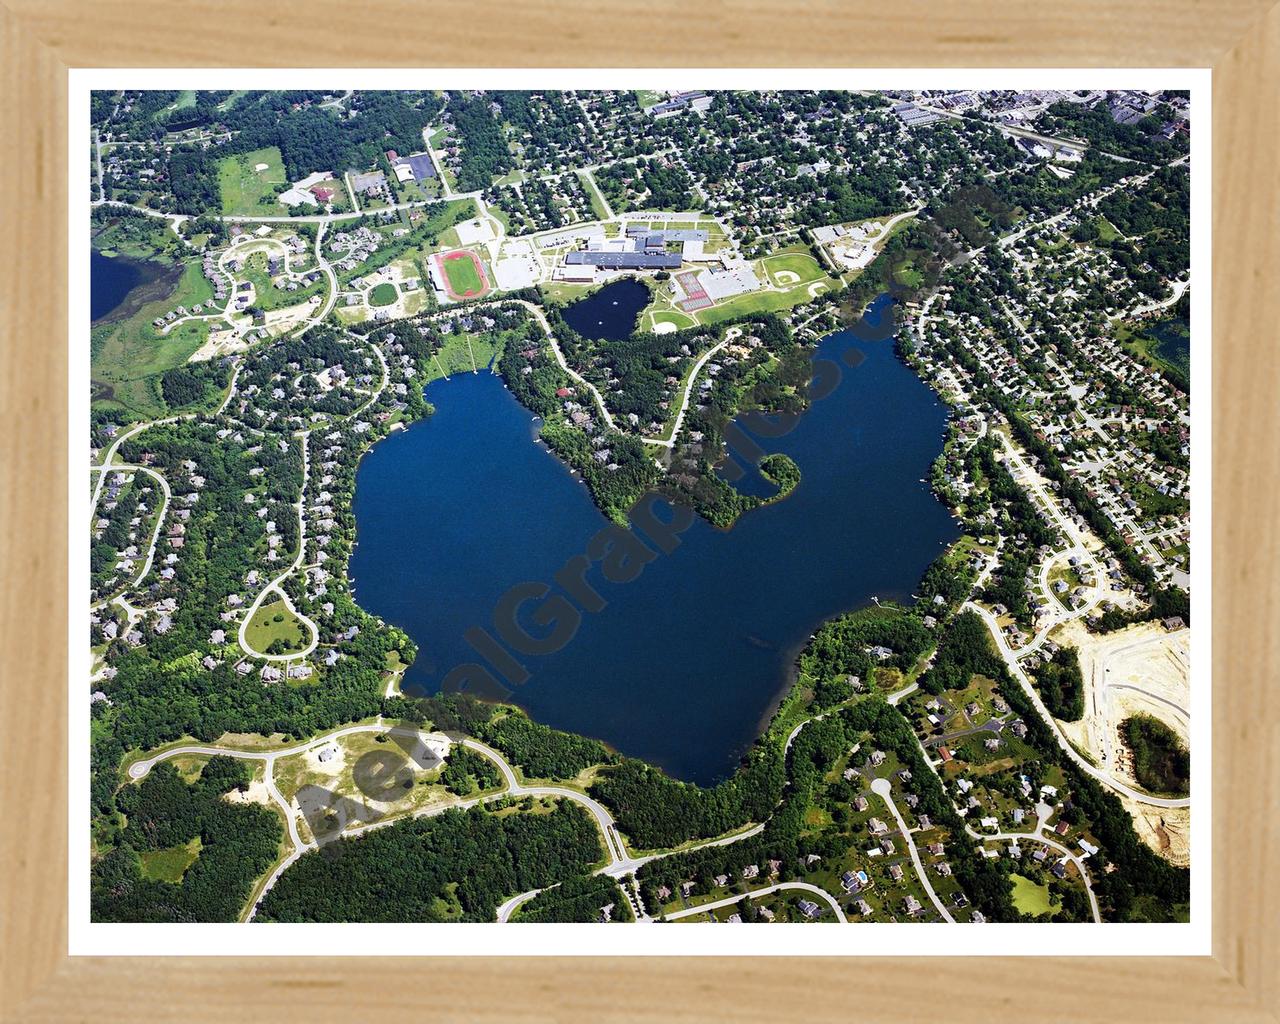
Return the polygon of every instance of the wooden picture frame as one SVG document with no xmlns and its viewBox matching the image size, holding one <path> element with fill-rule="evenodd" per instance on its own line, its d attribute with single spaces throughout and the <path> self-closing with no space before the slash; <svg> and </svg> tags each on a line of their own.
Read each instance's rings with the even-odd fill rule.
<svg viewBox="0 0 1280 1024">
<path fill-rule="evenodd" d="M 905 7 L 809 0 L 798 5 L 713 5 L 689 25 L 689 8 L 665 1 L 630 7 L 578 0 L 557 4 L 480 4 L 451 9 L 384 0 L 362 5 L 144 2 L 115 6 L 66 0 L 9 0 L 0 8 L 6 184 L 0 196 L 7 259 L 0 289 L 0 423 L 3 694 L 0 698 L 0 1006 L 11 1021 L 299 1019 L 584 1020 L 825 1019 L 966 1020 L 1044 1017 L 1063 1020 L 1270 1021 L 1280 1016 L 1274 843 L 1278 797 L 1275 610 L 1280 599 L 1274 481 L 1280 476 L 1280 353 L 1270 340 L 1280 319 L 1280 295 L 1268 276 L 1280 259 L 1275 187 L 1280 146 L 1273 106 L 1280 91 L 1280 9 L 1258 0 L 1229 0 L 1209 8 L 1183 0 L 1058 5 L 912 2 Z M 650 66 L 1147 66 L 1213 67 L 1214 573 L 1213 956 L 1198 958 L 809 959 L 655 958 L 509 959 L 233 958 L 72 958 L 67 955 L 67 499 L 84 478 L 69 471 L 66 396 L 68 166 L 89 152 L 67 152 L 67 68 L 99 66 L 269 66 L 287 62 L 316 66 L 588 66 L 641 62 Z"/>
</svg>

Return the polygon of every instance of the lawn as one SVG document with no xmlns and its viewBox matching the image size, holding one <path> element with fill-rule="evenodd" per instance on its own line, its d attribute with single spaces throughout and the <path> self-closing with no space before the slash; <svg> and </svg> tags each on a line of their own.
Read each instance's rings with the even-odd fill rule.
<svg viewBox="0 0 1280 1024">
<path fill-rule="evenodd" d="M 397 301 L 399 294 L 394 284 L 384 282 L 375 286 L 368 294 L 367 300 L 369 305 L 377 307 L 391 305 Z"/>
<path fill-rule="evenodd" d="M 451 290 L 457 297 L 469 297 L 481 295 L 485 286 L 477 265 L 477 258 L 467 250 L 447 255 L 442 260 L 444 270 Z"/>
<path fill-rule="evenodd" d="M 636 93 L 638 104 L 642 110 L 647 110 L 666 99 L 666 93 L 652 90 L 637 90 Z"/>
<path fill-rule="evenodd" d="M 897 283 L 907 288 L 913 289 L 917 288 L 922 284 L 924 279 L 923 275 L 915 266 L 913 261 L 908 259 L 895 264 L 893 268 L 893 277 Z"/>
<path fill-rule="evenodd" d="M 590 172 L 580 171 L 578 173 L 584 190 L 589 197 L 594 214 L 599 219 L 603 219 L 608 216 L 607 206 Z"/>
<path fill-rule="evenodd" d="M 697 326 L 697 322 L 691 317 L 681 312 L 674 310 L 667 310 L 663 311 L 652 311 L 649 315 L 653 326 L 664 323 L 671 323 L 679 330 Z"/>
<path fill-rule="evenodd" d="M 446 374 L 451 376 L 456 373 L 482 370 L 490 365 L 502 346 L 502 339 L 491 334 L 477 334 L 460 333 L 445 336 L 443 345 L 428 365 L 427 381 L 435 380 Z"/>
<path fill-rule="evenodd" d="M 566 304 L 584 296 L 598 287 L 594 284 L 583 284 L 557 281 L 555 282 L 543 282 L 538 285 L 539 291 L 548 302 L 560 304 Z"/>
<path fill-rule="evenodd" d="M 736 296 L 697 312 L 697 320 L 704 325 L 744 315 L 785 310 L 812 300 L 808 290 L 815 282 L 808 282 L 781 292 L 765 291 L 751 292 Z M 831 290 L 835 284 L 833 280 L 822 278 L 827 290 Z"/>
<path fill-rule="evenodd" d="M 266 213 L 279 214 L 283 208 L 274 200 L 277 194 L 287 182 L 279 148 L 273 146 L 224 158 L 218 164 L 218 179 L 223 215 Z M 257 169 L 262 164 L 267 166 L 263 169 Z"/>
<path fill-rule="evenodd" d="M 260 607 L 247 627 L 245 637 L 250 647 L 259 652 L 270 653 L 271 644 L 281 641 L 286 649 L 279 653 L 302 649 L 306 642 L 303 628 L 296 616 L 282 600 L 276 600 Z"/>
<path fill-rule="evenodd" d="M 761 259 L 760 263 L 771 283 L 785 287 L 790 287 L 822 279 L 825 275 L 820 265 L 806 250 L 784 251 L 767 256 Z"/>
<path fill-rule="evenodd" d="M 1014 874 L 1011 877 L 1013 884 L 1012 900 L 1016 909 L 1021 913 L 1033 916 L 1044 914 L 1056 915 L 1058 908 L 1050 905 L 1048 885 L 1039 885 L 1022 875 Z"/>
<path fill-rule="evenodd" d="M 196 860 L 201 848 L 201 841 L 198 836 L 184 844 L 156 851 L 145 851 L 140 853 L 142 877 L 152 880 L 174 883 L 180 883 L 186 871 Z"/>
</svg>

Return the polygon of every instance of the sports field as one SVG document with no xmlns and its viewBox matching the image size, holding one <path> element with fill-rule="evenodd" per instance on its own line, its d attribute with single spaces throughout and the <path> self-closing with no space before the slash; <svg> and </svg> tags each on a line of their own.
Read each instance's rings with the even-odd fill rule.
<svg viewBox="0 0 1280 1024">
<path fill-rule="evenodd" d="M 218 179 L 223 215 L 251 215 L 257 213 L 279 214 L 282 209 L 275 200 L 275 196 L 286 183 L 285 173 L 279 148 L 272 146 L 250 152 L 227 157 L 218 162 Z"/>
<path fill-rule="evenodd" d="M 468 250 L 458 250 L 435 257 L 444 275 L 451 297 L 455 299 L 474 298 L 481 296 L 488 290 L 488 283 L 483 269 L 477 256 Z"/>
</svg>

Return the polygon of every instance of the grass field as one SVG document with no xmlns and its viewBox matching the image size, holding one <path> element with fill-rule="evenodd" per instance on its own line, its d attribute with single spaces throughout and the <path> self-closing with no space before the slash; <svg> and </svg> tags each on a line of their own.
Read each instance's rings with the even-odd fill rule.
<svg viewBox="0 0 1280 1024">
<path fill-rule="evenodd" d="M 581 284 L 556 281 L 558 282 L 545 282 L 538 285 L 539 290 L 545 299 L 550 302 L 560 304 L 567 304 L 580 298 L 599 287 L 593 284 Z"/>
<path fill-rule="evenodd" d="M 377 307 L 391 305 L 397 301 L 400 293 L 392 283 L 383 282 L 375 286 L 369 293 L 367 299 L 369 305 Z"/>
<path fill-rule="evenodd" d="M 765 291 L 748 293 L 734 297 L 716 305 L 696 312 L 700 323 L 709 324 L 747 314 L 786 310 L 810 300 L 809 287 L 818 282 L 808 282 L 781 292 Z M 834 280 L 826 280 L 825 287 L 831 290 L 835 285 Z"/>
<path fill-rule="evenodd" d="M 180 883 L 186 870 L 196 861 L 201 847 L 201 839 L 197 836 L 185 844 L 161 850 L 140 852 L 142 877 L 152 880 L 174 883 Z"/>
<path fill-rule="evenodd" d="M 904 260 L 895 264 L 892 271 L 894 279 L 897 283 L 907 288 L 917 288 L 922 284 L 924 279 L 923 275 L 915 266 L 913 260 Z"/>
<path fill-rule="evenodd" d="M 1012 900 L 1016 909 L 1022 913 L 1034 916 L 1045 914 L 1055 915 L 1058 908 L 1050 906 L 1049 887 L 1045 885 L 1039 885 L 1023 876 L 1014 873 L 1011 877 L 1013 884 Z"/>
<path fill-rule="evenodd" d="M 638 103 L 642 110 L 647 110 L 661 102 L 666 98 L 665 93 L 652 90 L 637 90 L 636 92 Z"/>
<path fill-rule="evenodd" d="M 405 760 L 411 771 L 410 785 L 381 792 L 377 800 L 369 801 L 355 778 L 355 767 L 366 754 L 391 752 L 402 756 L 404 752 L 397 742 L 373 733 L 356 733 L 333 741 L 341 750 L 341 760 L 333 762 L 333 769 L 322 768 L 312 754 L 302 753 L 281 758 L 276 762 L 274 776 L 276 784 L 287 801 L 292 801 L 304 786 L 317 786 L 336 794 L 354 799 L 387 816 L 401 815 L 430 805 L 452 803 L 455 798 L 438 782 L 440 771 L 438 767 L 426 769 L 415 761 Z M 311 835 L 310 820 L 304 815 L 304 820 L 298 825 L 305 838 Z M 307 805 L 315 809 L 310 797 Z"/>
<path fill-rule="evenodd" d="M 578 174 L 584 190 L 589 197 L 594 215 L 598 219 L 605 219 L 608 215 L 608 209 L 603 197 L 595 183 L 594 178 L 589 172 L 579 171 Z"/>
<path fill-rule="evenodd" d="M 272 146 L 257 150 L 224 158 L 218 164 L 219 189 L 223 215 L 266 213 L 280 214 L 283 208 L 273 198 L 287 181 L 279 148 Z M 258 164 L 267 164 L 266 170 L 256 170 Z"/>
<path fill-rule="evenodd" d="M 494 358 L 501 346 L 501 341 L 488 334 L 480 335 L 463 333 L 455 335 L 447 335 L 439 351 L 429 364 L 427 382 L 462 372 L 471 372 L 473 368 L 482 372 Z"/>
<path fill-rule="evenodd" d="M 648 318 L 650 322 L 649 329 L 663 323 L 673 324 L 677 330 L 690 328 L 697 326 L 697 321 L 687 314 L 675 310 L 653 311 Z"/>
<path fill-rule="evenodd" d="M 246 629 L 246 640 L 255 651 L 266 653 L 274 642 L 278 640 L 284 641 L 288 651 L 302 649 L 305 644 L 305 639 L 303 627 L 295 615 L 282 600 L 276 600 L 260 607 Z"/>
<path fill-rule="evenodd" d="M 182 305 L 189 307 L 212 297 L 212 291 L 198 264 L 193 262 L 184 267 L 173 288 L 166 297 L 145 303 L 125 319 L 95 326 L 91 333 L 91 374 L 94 408 L 115 408 L 136 419 L 152 418 L 163 413 L 166 407 L 159 389 L 159 380 L 164 371 L 183 364 L 207 340 L 208 326 L 201 321 L 188 321 L 162 335 L 152 325 L 152 320 Z"/>
<path fill-rule="evenodd" d="M 443 267 L 450 289 L 456 297 L 475 297 L 483 293 L 485 286 L 475 255 L 466 250 L 455 253 L 450 253 L 442 258 Z"/>
<path fill-rule="evenodd" d="M 821 267 L 809 252 L 800 247 L 795 247 L 762 258 L 760 262 L 769 281 L 777 286 L 790 287 L 823 279 L 825 275 Z"/>
</svg>

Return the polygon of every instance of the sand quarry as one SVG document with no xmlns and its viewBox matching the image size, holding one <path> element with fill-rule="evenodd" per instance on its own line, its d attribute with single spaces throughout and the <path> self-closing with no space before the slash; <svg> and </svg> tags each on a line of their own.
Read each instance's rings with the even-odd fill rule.
<svg viewBox="0 0 1280 1024">
<path fill-rule="evenodd" d="M 1136 788 L 1131 756 L 1120 734 L 1122 722 L 1138 713 L 1149 714 L 1169 726 L 1190 749 L 1190 692 L 1189 629 L 1168 632 L 1158 623 L 1145 623 L 1104 635 L 1092 635 L 1077 621 L 1066 625 L 1057 639 L 1078 649 L 1084 684 L 1084 715 L 1079 723 L 1059 722 L 1061 730 L 1079 749 L 1089 752 L 1100 768 Z M 1174 863 L 1186 864 L 1189 852 L 1189 809 L 1156 808 L 1126 800 L 1125 804 L 1135 819 L 1135 827 L 1144 840 Z"/>
</svg>

